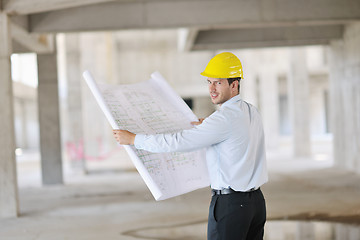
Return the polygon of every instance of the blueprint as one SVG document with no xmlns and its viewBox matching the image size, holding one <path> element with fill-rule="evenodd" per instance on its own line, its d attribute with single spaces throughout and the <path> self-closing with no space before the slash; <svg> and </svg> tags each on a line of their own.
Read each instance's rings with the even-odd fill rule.
<svg viewBox="0 0 360 240">
<path fill-rule="evenodd" d="M 149 80 L 134 84 L 118 85 L 100 84 L 96 83 L 89 72 L 85 71 L 83 75 L 90 89 L 107 119 L 111 125 L 113 129 L 121 129 L 140 134 L 146 134 L 169 133 L 181 131 L 192 127 L 190 121 L 197 121 L 197 118 L 186 104 L 167 83 L 160 73 L 156 72 L 152 74 Z M 126 145 L 125 148 L 132 160 L 136 168 L 156 200 L 162 200 L 183 194 L 209 185 L 208 173 L 205 160 L 205 150 L 190 152 L 156 153 L 151 153 L 143 150 L 139 150 L 130 145 Z"/>
</svg>

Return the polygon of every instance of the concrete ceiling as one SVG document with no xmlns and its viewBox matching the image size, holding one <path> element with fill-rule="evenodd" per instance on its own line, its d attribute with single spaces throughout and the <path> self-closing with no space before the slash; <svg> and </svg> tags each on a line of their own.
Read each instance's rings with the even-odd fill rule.
<svg viewBox="0 0 360 240">
<path fill-rule="evenodd" d="M 112 30 L 137 29 L 186 28 L 185 34 L 182 34 L 184 50 L 202 50 L 215 49 L 305 45 L 328 44 L 330 40 L 342 38 L 344 25 L 360 20 L 360 0 L 236 0 L 106 0 L 2 0 L 2 11 L 12 16 L 13 21 L 15 22 L 31 35 L 65 32 L 99 31 Z"/>
</svg>

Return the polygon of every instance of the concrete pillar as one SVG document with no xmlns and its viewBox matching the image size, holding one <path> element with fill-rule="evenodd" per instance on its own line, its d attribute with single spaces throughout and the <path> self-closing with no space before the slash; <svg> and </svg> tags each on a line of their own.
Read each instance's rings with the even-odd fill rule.
<svg viewBox="0 0 360 240">
<path fill-rule="evenodd" d="M 293 152 L 295 157 L 309 157 L 311 153 L 310 128 L 310 124 L 309 121 L 310 117 L 309 104 L 309 80 L 306 63 L 306 53 L 305 48 L 297 47 L 290 50 L 290 65 L 288 77 L 288 85 L 289 101 L 290 113 L 293 125 Z"/>
<path fill-rule="evenodd" d="M 330 84 L 331 116 L 332 130 L 334 137 L 334 154 L 335 164 L 346 168 L 346 169 L 360 173 L 360 59 L 359 54 L 360 50 L 359 46 L 360 36 L 360 23 L 348 25 L 345 30 L 343 41 L 332 41 L 330 49 Z"/>
<path fill-rule="evenodd" d="M 332 69 L 329 74 L 330 86 L 329 96 L 330 100 L 330 129 L 333 134 L 333 141 L 334 163 L 339 166 L 346 166 L 347 160 L 345 159 L 349 159 L 346 141 L 346 131 L 344 131 L 344 128 L 349 129 L 346 126 L 345 109 L 342 107 L 346 105 L 344 91 L 341 90 L 343 86 L 342 81 L 339 81 L 339 79 L 343 80 L 344 74 L 344 42 L 341 40 L 331 42 L 329 58 L 329 69 Z"/>
<path fill-rule="evenodd" d="M 9 17 L 4 13 L 0 12 L 0 82 L 0 147 L 0 217 L 17 217 L 19 209 L 16 170 L 15 145 L 14 117 L 13 102 L 13 95 L 11 73 L 11 55 L 12 51 L 10 30 L 9 25 Z"/>
<path fill-rule="evenodd" d="M 318 76 L 314 77 L 310 83 L 310 93 L 311 105 L 310 110 L 311 122 L 310 127 L 311 131 L 310 132 L 314 135 L 322 135 L 327 133 L 328 126 L 327 125 L 328 121 L 327 116 L 327 111 L 328 101 L 326 95 L 328 88 L 329 83 L 327 74 L 322 76 Z"/>
<path fill-rule="evenodd" d="M 57 57 L 56 53 L 44 54 L 38 54 L 38 77 L 39 81 L 38 88 L 38 105 L 39 113 L 40 135 L 41 162 L 42 174 L 42 180 L 43 184 L 63 184 L 62 165 L 61 143 L 60 130 L 59 107 L 58 90 L 57 67 Z"/>
<path fill-rule="evenodd" d="M 109 146 L 105 142 L 105 137 L 112 132 L 109 124 L 103 114 L 91 92 L 83 79 L 82 79 L 81 84 L 83 85 L 82 98 L 82 115 L 83 123 L 82 127 L 84 142 L 83 154 L 85 155 L 87 161 L 95 158 L 100 157 L 105 148 Z M 101 82 L 108 82 L 109 80 L 107 73 L 104 69 L 108 63 L 107 54 L 107 50 L 104 46 L 104 34 L 82 33 L 79 35 L 80 45 L 80 52 L 81 50 L 80 59 L 81 69 L 90 71 L 93 75 L 96 81 Z M 91 171 L 91 166 L 86 161 L 86 171 Z M 114 143 L 113 139 L 108 139 Z M 105 64 L 99 64 L 100 62 Z"/>
<path fill-rule="evenodd" d="M 82 76 L 80 64 L 80 57 L 79 34 L 65 34 L 65 61 L 67 90 L 68 92 L 66 102 L 66 121 L 67 123 L 66 136 L 65 140 L 70 154 L 69 158 L 71 166 L 82 171 L 85 171 L 85 162 L 84 155 L 82 151 L 83 147 L 83 134 L 82 101 L 81 86 L 82 88 Z"/>
<path fill-rule="evenodd" d="M 27 149 L 29 145 L 28 142 L 28 131 L 27 127 L 28 121 L 27 116 L 26 99 L 14 97 L 14 115 L 15 119 L 16 147 L 22 148 L 23 149 Z"/>
<path fill-rule="evenodd" d="M 359 55 L 360 49 L 359 45 L 360 37 L 360 24 L 356 23 L 347 26 L 345 30 L 343 41 L 332 41 L 330 49 L 330 86 L 331 112 L 331 127 L 334 138 L 334 161 L 336 165 L 341 166 L 349 170 L 360 173 L 360 59 Z"/>
<path fill-rule="evenodd" d="M 276 73 L 272 69 L 271 67 L 265 67 L 261 69 L 260 76 L 260 84 L 261 104 L 260 102 L 261 108 L 261 112 L 263 120 L 265 137 L 266 137 L 266 145 L 268 149 L 273 149 L 278 147 L 279 139 L 279 96 L 278 81 Z"/>
<path fill-rule="evenodd" d="M 255 74 L 251 74 L 250 72 L 248 73 L 246 73 L 246 75 L 242 81 L 241 79 L 241 85 L 240 94 L 243 99 L 244 100 L 253 105 L 257 107 L 259 106 L 258 101 L 258 91 L 259 93 L 258 84 L 259 79 Z"/>
<path fill-rule="evenodd" d="M 239 58 L 242 64 L 243 68 L 244 76 L 243 74 L 244 79 L 241 80 L 241 85 L 240 94 L 242 99 L 255 106 L 258 107 L 260 106 L 259 102 L 260 96 L 260 81 L 258 72 L 259 66 L 252 63 L 259 61 L 259 55 L 261 51 L 257 49 L 252 49 L 250 50 L 243 50 L 234 52 Z"/>
<path fill-rule="evenodd" d="M 21 135 L 23 140 L 22 143 L 22 148 L 27 149 L 28 147 L 28 136 L 27 138 L 28 131 L 27 127 L 28 121 L 26 104 L 25 100 L 21 100 L 20 102 L 21 112 L 21 120 L 20 118 L 21 123 L 22 135 Z"/>
</svg>

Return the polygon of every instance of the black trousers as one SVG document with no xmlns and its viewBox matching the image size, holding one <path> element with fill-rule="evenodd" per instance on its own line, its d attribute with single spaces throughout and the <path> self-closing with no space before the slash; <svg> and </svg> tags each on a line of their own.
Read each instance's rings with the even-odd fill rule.
<svg viewBox="0 0 360 240">
<path fill-rule="evenodd" d="M 265 200 L 260 189 L 250 192 L 239 192 L 223 195 L 213 195 L 211 201 L 209 211 L 207 240 L 262 240 L 264 233 L 264 227 L 266 219 L 266 209 Z"/>
</svg>

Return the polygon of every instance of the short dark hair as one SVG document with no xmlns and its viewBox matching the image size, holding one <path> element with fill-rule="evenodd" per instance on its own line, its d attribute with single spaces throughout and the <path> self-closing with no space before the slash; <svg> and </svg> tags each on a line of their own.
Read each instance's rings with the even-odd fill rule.
<svg viewBox="0 0 360 240">
<path fill-rule="evenodd" d="M 238 90 L 240 94 L 240 83 L 241 77 L 237 77 L 235 78 L 227 78 L 229 85 L 235 81 L 238 81 L 239 82 L 238 86 Z"/>
</svg>

